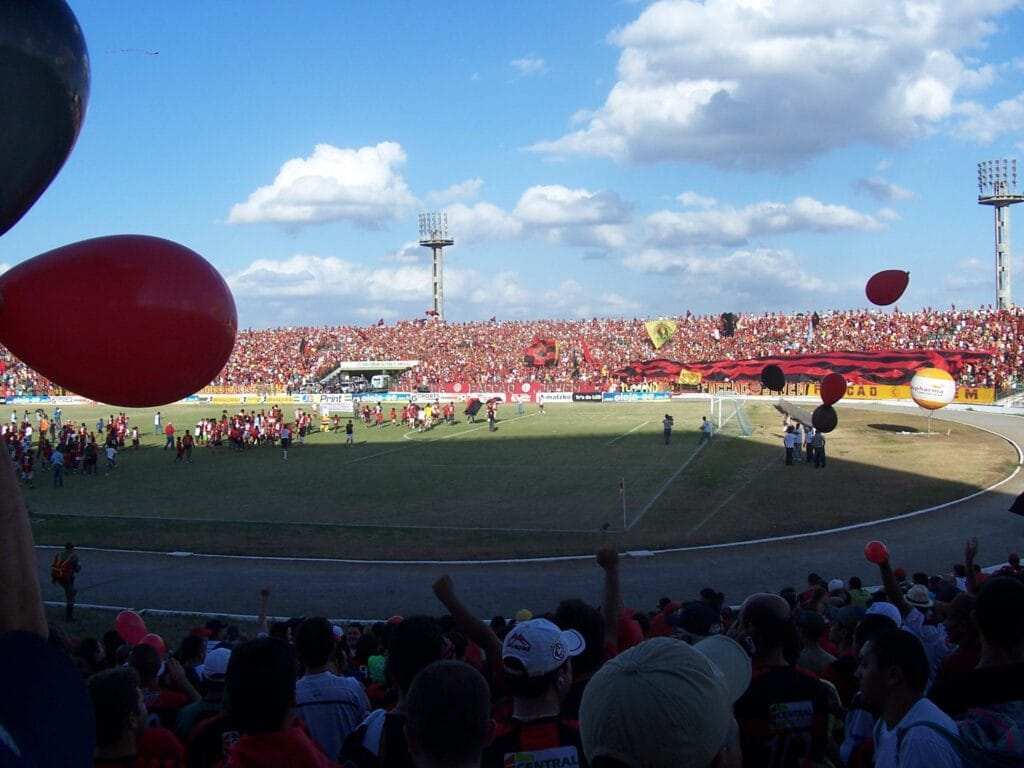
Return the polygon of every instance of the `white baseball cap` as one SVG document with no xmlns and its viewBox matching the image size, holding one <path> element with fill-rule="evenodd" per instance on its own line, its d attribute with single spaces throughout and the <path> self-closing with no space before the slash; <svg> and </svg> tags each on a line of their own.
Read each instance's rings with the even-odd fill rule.
<svg viewBox="0 0 1024 768">
<path fill-rule="evenodd" d="M 231 649 L 226 647 L 219 647 L 206 654 L 204 665 L 204 672 L 207 677 L 217 676 L 222 677 L 226 674 L 231 655 Z"/>
<path fill-rule="evenodd" d="M 828 590 L 830 593 L 843 590 L 847 587 L 846 586 L 844 580 L 839 578 L 835 578 L 828 582 Z"/>
<path fill-rule="evenodd" d="M 686 765 L 704 766 L 709 764 L 726 743 L 733 728 L 733 706 L 750 684 L 752 672 L 750 658 L 739 644 L 730 638 L 718 634 L 691 646 L 684 642 L 668 638 L 651 639 L 626 651 L 603 665 L 586 686 L 580 708 L 580 732 L 585 754 L 590 763 L 601 757 L 611 758 L 632 768 L 675 768 Z"/>
<path fill-rule="evenodd" d="M 897 628 L 902 627 L 903 623 L 903 617 L 899 610 L 894 604 L 887 602 L 875 602 L 866 610 L 866 615 L 881 615 L 886 617 L 893 621 Z"/>
<path fill-rule="evenodd" d="M 504 640 L 502 648 L 502 660 L 515 659 L 520 661 L 528 677 L 539 677 L 561 667 L 569 657 L 578 656 L 586 647 L 584 639 L 580 633 L 572 629 L 563 631 L 553 623 L 545 619 L 533 619 L 515 625 Z"/>
</svg>

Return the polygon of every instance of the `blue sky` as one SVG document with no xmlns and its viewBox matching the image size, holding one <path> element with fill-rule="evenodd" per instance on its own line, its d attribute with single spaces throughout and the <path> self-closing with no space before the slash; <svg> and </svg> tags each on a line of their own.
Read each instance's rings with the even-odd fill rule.
<svg viewBox="0 0 1024 768">
<path fill-rule="evenodd" d="M 81 0 L 71 3 L 86 36 L 92 67 L 92 90 L 83 132 L 65 168 L 30 213 L 0 240 L 0 264 L 11 265 L 43 251 L 88 237 L 133 232 L 167 237 L 202 253 L 225 275 L 234 292 L 242 326 L 372 322 L 422 316 L 430 301 L 428 251 L 414 245 L 419 210 L 447 210 L 456 244 L 447 258 L 448 319 L 637 316 L 698 312 L 828 309 L 862 306 L 864 280 L 880 268 L 907 268 L 913 277 L 902 307 L 988 304 L 995 300 L 991 211 L 976 204 L 976 162 L 1024 155 L 1024 12 L 1018 0 L 804 1 L 475 3 L 203 2 L 146 3 Z M 1016 261 L 1017 297 L 1024 301 L 1024 263 Z M 1024 222 L 1015 249 L 1024 255 Z"/>
</svg>

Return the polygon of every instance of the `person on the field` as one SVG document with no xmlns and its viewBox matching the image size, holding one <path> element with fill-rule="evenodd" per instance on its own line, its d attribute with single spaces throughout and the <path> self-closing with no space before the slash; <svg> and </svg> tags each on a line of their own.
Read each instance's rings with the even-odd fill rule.
<svg viewBox="0 0 1024 768">
<path fill-rule="evenodd" d="M 786 427 L 783 439 L 785 451 L 785 465 L 793 465 L 793 461 L 794 447 L 796 443 L 796 440 L 792 425 Z"/>
<path fill-rule="evenodd" d="M 663 429 L 664 443 L 666 446 L 670 444 L 672 429 L 674 424 L 674 420 L 672 416 L 666 413 L 663 420 Z"/>
<path fill-rule="evenodd" d="M 53 469 L 53 475 L 54 487 L 63 487 L 64 463 L 64 455 L 59 444 L 54 446 L 49 459 L 51 465 Z"/>
<path fill-rule="evenodd" d="M 346 446 L 354 445 L 354 428 L 352 420 L 348 419 L 345 427 L 346 441 Z"/>
<path fill-rule="evenodd" d="M 826 465 L 825 440 L 824 433 L 816 430 L 813 439 L 812 443 L 814 455 L 814 468 L 825 467 Z"/>
<path fill-rule="evenodd" d="M 74 621 L 73 613 L 76 593 L 75 584 L 76 574 L 81 571 L 81 565 L 73 543 L 67 542 L 63 551 L 55 555 L 51 568 L 51 581 L 62 588 L 65 595 L 66 621 Z"/>
<path fill-rule="evenodd" d="M 806 464 L 813 464 L 815 451 L 813 443 L 817 430 L 811 425 L 805 426 L 804 437 L 806 456 Z"/>
<path fill-rule="evenodd" d="M 172 422 L 168 422 L 164 428 L 164 432 L 166 439 L 164 450 L 175 447 L 175 429 Z"/>
<path fill-rule="evenodd" d="M 701 433 L 700 443 L 711 441 L 710 440 L 713 434 L 713 424 L 704 416 L 703 418 L 702 416 Z"/>
<path fill-rule="evenodd" d="M 286 423 L 281 425 L 281 429 L 279 435 L 283 452 L 282 459 L 287 461 L 288 457 L 288 452 L 291 442 L 291 430 L 288 424 Z"/>
<path fill-rule="evenodd" d="M 194 445 L 194 440 L 189 430 L 186 430 L 182 442 L 185 454 L 185 459 L 190 465 L 192 462 L 192 453 Z"/>
</svg>

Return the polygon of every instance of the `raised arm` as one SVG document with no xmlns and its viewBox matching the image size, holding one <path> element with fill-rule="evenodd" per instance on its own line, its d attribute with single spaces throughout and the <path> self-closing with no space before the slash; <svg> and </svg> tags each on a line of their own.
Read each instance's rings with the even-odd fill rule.
<svg viewBox="0 0 1024 768">
<path fill-rule="evenodd" d="M 48 637 L 48 628 L 38 580 L 33 538 L 24 502 L 6 447 L 0 449 L 0 540 L 0 634 L 13 631 L 23 631 L 35 633 L 44 639 Z"/>
<path fill-rule="evenodd" d="M 972 594 L 976 594 L 978 589 L 977 579 L 974 568 L 974 563 L 978 548 L 978 539 L 973 537 L 966 542 L 964 556 L 965 562 L 967 591 Z"/>
<path fill-rule="evenodd" d="M 907 603 L 895 577 L 890 561 L 886 559 L 878 565 L 885 592 L 890 602 L 896 606 L 902 616 L 907 616 L 911 610 L 911 606 Z"/>
<path fill-rule="evenodd" d="M 269 628 L 267 611 L 270 593 L 270 587 L 265 587 L 260 590 L 259 597 L 259 612 L 257 620 L 257 636 L 263 636 L 269 635 Z"/>
<path fill-rule="evenodd" d="M 597 562 L 604 572 L 604 579 L 602 603 L 602 613 L 604 620 L 604 639 L 606 647 L 618 649 L 618 623 L 622 605 L 619 571 L 619 555 L 615 549 L 607 547 L 601 549 L 596 556 Z"/>
<path fill-rule="evenodd" d="M 450 576 L 445 575 L 434 581 L 433 588 L 434 594 L 445 607 L 454 619 L 458 628 L 468 639 L 476 643 L 487 655 L 489 659 L 500 658 L 501 642 L 490 626 L 475 616 L 461 601 L 456 595 L 453 581 Z"/>
</svg>

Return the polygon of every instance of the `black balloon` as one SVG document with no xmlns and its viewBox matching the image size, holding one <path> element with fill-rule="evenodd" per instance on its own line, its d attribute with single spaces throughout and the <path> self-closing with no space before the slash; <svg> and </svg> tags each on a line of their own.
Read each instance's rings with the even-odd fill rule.
<svg viewBox="0 0 1024 768">
<path fill-rule="evenodd" d="M 778 365 L 771 364 L 764 367 L 761 373 L 761 382 L 763 387 L 770 390 L 781 392 L 785 387 L 785 377 L 782 370 Z"/>
<path fill-rule="evenodd" d="M 0 236 L 10 229 L 31 207 L 56 176 L 72 150 L 84 119 L 89 93 L 89 61 L 85 41 L 75 16 L 63 0 L 1 0 L 0 5 Z"/>
<path fill-rule="evenodd" d="M 812 415 L 812 423 L 815 429 L 823 433 L 828 433 L 834 430 L 838 423 L 838 418 L 837 413 L 833 407 L 828 405 L 821 405 L 816 408 Z"/>
</svg>

